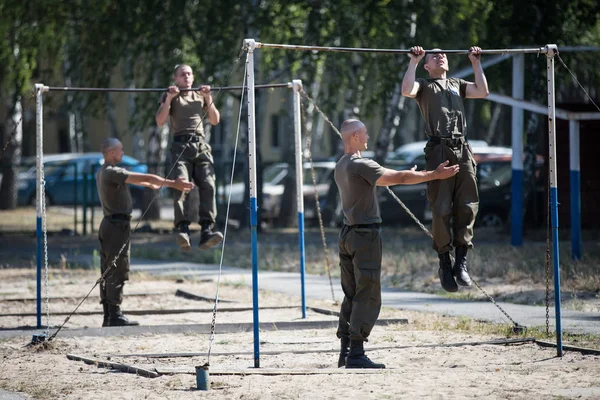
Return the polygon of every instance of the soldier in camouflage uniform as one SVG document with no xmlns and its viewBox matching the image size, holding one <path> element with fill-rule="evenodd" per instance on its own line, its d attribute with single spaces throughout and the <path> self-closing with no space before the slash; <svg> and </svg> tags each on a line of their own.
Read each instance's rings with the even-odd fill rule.
<svg viewBox="0 0 600 400">
<path fill-rule="evenodd" d="M 204 250 L 217 245 L 223 240 L 223 235 L 219 232 L 213 230 L 217 214 L 214 163 L 210 145 L 206 141 L 202 119 L 205 115 L 213 126 L 220 122 L 220 114 L 213 102 L 210 86 L 200 86 L 197 91 L 180 91 L 180 89 L 188 89 L 192 88 L 194 77 L 191 67 L 187 65 L 179 65 L 175 68 L 174 75 L 175 85 L 168 88 L 167 92 L 161 97 L 159 109 L 156 114 L 156 121 L 159 127 L 170 121 L 173 137 L 173 143 L 171 153 L 173 161 L 177 160 L 174 173 L 176 177 L 192 181 L 198 186 L 200 199 L 199 206 L 199 223 L 201 227 L 201 235 L 199 247 Z M 182 249 L 187 250 L 191 248 L 189 227 L 192 213 L 188 204 L 189 196 L 182 192 L 174 198 L 175 225 L 178 229 L 177 242 Z"/>
<path fill-rule="evenodd" d="M 100 285 L 100 296 L 104 311 L 103 326 L 139 325 L 134 321 L 129 321 L 123 314 L 120 308 L 122 302 L 124 284 L 129 278 L 130 237 L 131 233 L 130 223 L 132 210 L 132 198 L 127 184 L 134 184 L 157 189 L 163 186 L 171 187 L 184 192 L 191 190 L 194 185 L 182 179 L 170 180 L 151 174 L 134 173 L 118 166 L 124 156 L 122 143 L 113 137 L 102 141 L 101 150 L 104 157 L 104 163 L 97 173 L 96 180 L 99 197 L 103 211 L 104 217 L 100 225 L 99 232 L 101 264 L 101 272 L 109 271 Z"/>
<path fill-rule="evenodd" d="M 447 167 L 448 162 L 441 163 L 434 171 L 415 171 L 416 167 L 410 170 L 398 171 L 384 168 L 374 161 L 361 157 L 361 151 L 366 150 L 369 137 L 365 126 L 360 120 L 350 119 L 342 124 L 341 131 L 344 142 L 345 153 L 336 164 L 334 175 L 339 191 L 344 215 L 344 223 L 339 236 L 339 251 L 341 274 L 341 283 L 345 298 L 341 306 L 337 335 L 341 342 L 341 350 L 338 363 L 338 367 L 355 368 L 386 368 L 383 364 L 372 362 L 365 354 L 363 343 L 366 341 L 379 315 L 381 304 L 381 289 L 380 282 L 382 255 L 382 245 L 380 231 L 381 218 L 377 193 L 377 186 L 390 186 L 400 184 L 415 184 L 454 176 L 458 171 L 458 166 Z"/>
<path fill-rule="evenodd" d="M 459 286 L 471 286 L 471 279 L 467 270 L 467 251 L 472 248 L 473 228 L 478 209 L 479 199 L 476 178 L 476 164 L 471 147 L 467 141 L 467 126 L 463 98 L 485 98 L 489 93 L 487 83 L 480 61 L 480 47 L 471 47 L 469 56 L 475 75 L 475 83 L 456 78 L 447 78 L 448 62 L 445 53 L 427 53 L 424 66 L 430 75 L 430 79 L 415 79 L 415 72 L 419 62 L 425 55 L 424 50 L 420 47 L 413 47 L 410 54 L 410 62 L 402 83 L 402 92 L 404 96 L 415 98 L 425 121 L 425 130 L 428 140 L 425 150 L 427 169 L 432 168 L 443 160 L 449 160 L 451 165 L 460 165 L 460 171 L 454 178 L 443 181 L 432 181 L 427 183 L 427 196 L 432 208 L 433 249 L 438 253 L 440 266 L 438 273 L 442 287 L 448 292 L 456 292 Z M 450 252 L 454 247 L 456 252 L 455 262 L 452 266 Z"/>
</svg>

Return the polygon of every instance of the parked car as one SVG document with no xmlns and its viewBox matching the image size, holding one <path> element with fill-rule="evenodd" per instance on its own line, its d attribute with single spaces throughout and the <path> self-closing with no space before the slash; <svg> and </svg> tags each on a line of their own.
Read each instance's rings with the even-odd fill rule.
<svg viewBox="0 0 600 400">
<path fill-rule="evenodd" d="M 95 174 L 105 161 L 101 152 L 86 153 L 49 154 L 44 156 L 44 172 L 46 184 L 45 189 L 47 205 L 66 205 L 83 204 L 85 187 L 84 174 L 88 173 L 87 188 L 87 197 L 88 205 L 99 206 L 100 202 L 96 188 Z M 35 157 L 24 160 L 23 164 L 31 166 L 25 171 L 19 174 L 18 193 L 18 201 L 20 205 L 36 205 L 36 174 Z M 146 173 L 148 169 L 146 165 L 131 157 L 125 155 L 119 166 L 135 172 Z M 129 185 L 135 209 L 141 207 L 143 196 L 143 187 L 135 185 Z"/>
<path fill-rule="evenodd" d="M 413 163 L 417 158 L 424 155 L 424 149 L 428 141 L 417 141 L 419 142 L 409 143 L 399 147 L 392 152 L 390 152 L 386 158 L 386 164 L 391 165 L 404 165 Z M 488 147 L 487 141 L 479 140 L 468 140 L 472 148 Z"/>
<path fill-rule="evenodd" d="M 501 227 L 508 222 L 511 204 L 510 200 L 512 169 L 511 165 L 512 149 L 506 147 L 488 146 L 472 146 L 477 166 L 477 176 L 480 199 L 479 210 L 476 224 L 480 225 Z M 426 183 L 413 185 L 395 185 L 390 188 L 395 194 L 420 221 L 431 221 L 431 209 L 426 196 Z M 412 223 L 412 219 L 389 193 L 386 188 L 379 188 L 380 212 L 385 223 Z M 403 163 L 385 162 L 384 167 L 397 170 L 409 169 L 416 165 L 418 170 L 422 170 L 426 168 L 425 154 L 412 157 L 409 163 Z M 336 205 L 333 209 L 331 218 L 326 218 L 330 226 L 340 226 L 343 222 L 343 214 L 338 194 L 336 201 Z M 536 194 L 528 201 L 528 207 L 539 207 L 539 188 L 536 188 Z M 540 176 L 540 171 L 544 161 L 542 156 L 538 156 L 536 176 Z M 539 213 L 533 211 L 527 215 L 535 216 Z M 327 204 L 322 204 L 323 209 Z"/>
<path fill-rule="evenodd" d="M 427 221 L 431 220 L 431 211 L 426 194 L 427 183 L 412 185 L 395 185 L 390 188 L 395 194 L 420 221 Z M 471 146 L 473 150 L 476 162 L 478 163 L 477 176 L 479 182 L 482 173 L 484 177 L 500 166 L 495 161 L 508 158 L 510 165 L 510 156 L 513 151 L 509 148 L 504 147 L 488 146 L 484 141 L 472 141 Z M 380 209 L 385 221 L 390 223 L 407 222 L 411 222 L 412 218 L 402 209 L 394 198 L 389 193 L 386 188 L 380 189 Z M 425 155 L 421 148 L 421 154 L 411 159 L 411 162 L 403 164 L 387 163 L 384 166 L 388 168 L 398 170 L 409 169 L 416 165 L 418 170 L 422 170 L 426 169 L 426 164 Z"/>
<path fill-rule="evenodd" d="M 289 172 L 289 168 L 296 168 L 288 163 L 276 163 L 264 169 L 263 174 L 263 201 L 260 205 L 263 219 L 268 220 L 272 220 L 278 217 L 280 212 L 281 200 L 284 190 L 284 180 L 287 176 Z M 244 191 L 245 189 L 243 181 L 233 182 L 233 185 L 225 185 L 219 188 L 219 199 L 222 204 L 226 204 L 231 191 L 230 218 L 235 219 L 242 214 L 244 203 Z M 305 219 L 309 220 L 317 217 L 315 210 L 315 188 L 313 184 L 310 163 L 304 162 L 303 186 L 305 213 Z M 333 161 L 319 161 L 314 163 L 317 193 L 320 199 L 324 198 L 327 193 L 334 168 L 336 163 Z"/>
<path fill-rule="evenodd" d="M 480 161 L 477 172 L 480 202 L 476 224 L 482 226 L 504 227 L 509 223 L 511 207 L 512 179 L 512 173 L 511 156 L 489 156 L 484 160 Z M 534 174 L 534 187 L 525 205 L 525 223 L 535 226 L 542 222 L 545 199 L 545 186 L 543 169 L 544 165 L 544 157 L 539 154 L 536 158 L 536 164 Z"/>
</svg>

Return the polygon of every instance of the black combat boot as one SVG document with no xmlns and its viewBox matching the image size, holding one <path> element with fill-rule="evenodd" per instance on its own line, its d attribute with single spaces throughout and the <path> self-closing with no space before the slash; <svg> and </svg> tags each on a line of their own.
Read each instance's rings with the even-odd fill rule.
<svg viewBox="0 0 600 400">
<path fill-rule="evenodd" d="M 109 306 L 105 301 L 101 302 L 101 303 L 103 307 L 103 320 L 102 327 L 104 327 L 108 326 L 109 314 Z"/>
<path fill-rule="evenodd" d="M 182 222 L 177 225 L 178 230 L 176 242 L 181 249 L 186 251 L 191 249 L 190 235 L 189 224 L 188 222 Z"/>
<path fill-rule="evenodd" d="M 338 363 L 338 368 L 341 368 L 346 366 L 346 358 L 348 357 L 350 349 L 350 341 L 349 337 L 342 337 L 341 340 L 341 346 L 339 358 Z"/>
<path fill-rule="evenodd" d="M 122 313 L 119 306 L 109 305 L 109 317 L 107 326 L 128 326 L 139 325 L 138 321 L 131 321 L 126 317 Z"/>
<path fill-rule="evenodd" d="M 467 258 L 468 246 L 458 246 L 456 249 L 456 255 L 453 273 L 456 278 L 456 284 L 463 286 L 471 286 L 472 282 L 467 270 Z"/>
<path fill-rule="evenodd" d="M 438 272 L 439 277 L 441 285 L 447 292 L 458 292 L 458 287 L 453 275 L 453 269 L 451 260 L 449 252 L 439 254 L 440 266 Z"/>
<path fill-rule="evenodd" d="M 380 363 L 376 363 L 370 360 L 365 354 L 362 340 L 351 340 L 350 345 L 350 349 L 349 354 L 346 359 L 346 368 L 349 369 L 353 368 L 372 369 L 384 369 L 385 365 Z"/>
<path fill-rule="evenodd" d="M 221 243 L 223 239 L 223 236 L 221 232 L 215 231 L 212 230 L 212 223 L 201 223 L 201 236 L 199 246 L 200 249 L 208 249 L 217 245 Z"/>
</svg>

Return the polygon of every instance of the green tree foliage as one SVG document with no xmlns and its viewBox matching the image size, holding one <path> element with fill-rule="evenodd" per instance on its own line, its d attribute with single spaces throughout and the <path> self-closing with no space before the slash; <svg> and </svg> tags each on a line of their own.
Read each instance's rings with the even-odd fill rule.
<svg viewBox="0 0 600 400">
<path fill-rule="evenodd" d="M 36 0 L 28 1 L 4 0 L 0 5 L 0 91 L 1 97 L 16 99 L 29 91 L 35 81 L 41 80 L 48 85 L 64 85 L 63 65 L 68 65 L 66 73 L 74 86 L 110 86 L 114 73 L 128 63 L 131 83 L 138 87 L 168 86 L 174 65 L 183 62 L 193 65 L 198 83 L 223 84 L 247 35 L 258 33 L 262 42 L 354 47 L 390 48 L 409 47 L 415 43 L 427 48 L 435 47 L 465 49 L 475 44 L 485 48 L 543 45 L 547 43 L 562 45 L 597 44 L 600 38 L 599 9 L 595 0 L 536 0 L 526 3 L 514 0 L 377 0 L 367 1 L 337 0 L 293 0 L 242 2 L 231 0 L 133 0 L 120 2 L 112 0 Z M 321 82 L 312 96 L 317 97 L 322 108 L 338 122 L 350 112 L 357 112 L 363 118 L 379 115 L 393 96 L 395 86 L 406 66 L 407 56 L 266 50 L 259 50 L 259 81 L 277 81 L 300 77 L 307 88 L 314 82 Z M 598 82 L 597 69 L 589 67 L 594 60 L 590 54 L 570 54 L 562 58 L 590 87 L 592 95 Z M 135 123 L 140 129 L 152 126 L 156 103 L 147 96 L 137 96 Z M 107 95 L 75 94 L 73 101 L 85 104 L 85 112 L 106 115 Z M 559 99 L 584 99 L 565 71 L 557 67 L 557 86 L 561 91 Z M 494 67 L 487 73 L 492 91 L 510 88 L 511 70 L 507 67 Z M 544 69 L 542 64 L 534 76 L 527 78 L 526 98 L 535 98 L 544 79 Z M 485 125 L 491 116 L 489 105 L 479 102 L 475 125 Z M 470 65 L 465 55 L 450 58 L 452 70 Z M 417 24 L 413 43 L 409 43 L 411 22 Z M 239 78 L 241 67 L 233 78 Z"/>
</svg>

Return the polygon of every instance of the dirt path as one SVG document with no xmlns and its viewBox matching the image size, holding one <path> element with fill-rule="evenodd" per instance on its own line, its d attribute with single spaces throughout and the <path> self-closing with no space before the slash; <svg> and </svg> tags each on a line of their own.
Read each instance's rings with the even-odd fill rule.
<svg viewBox="0 0 600 400">
<path fill-rule="evenodd" d="M 31 336 L 0 340 L 0 389 L 23 392 L 36 399 L 190 399 L 195 398 L 238 399 L 295 399 L 300 398 L 335 399 L 344 397 L 373 399 L 458 398 L 522 399 L 541 398 L 600 398 L 600 357 L 567 352 L 563 359 L 554 358 L 554 349 L 543 349 L 532 343 L 506 346 L 490 345 L 449 347 L 444 344 L 504 339 L 503 328 L 464 319 L 443 317 L 436 314 L 384 309 L 380 318 L 408 318 L 410 324 L 375 327 L 367 347 L 369 356 L 387 365 L 388 369 L 372 374 L 355 374 L 210 376 L 212 389 L 208 392 L 195 391 L 195 376 L 191 374 L 164 375 L 157 378 L 148 378 L 106 369 L 66 359 L 68 353 L 159 370 L 191 370 L 207 361 L 206 356 L 161 358 L 149 358 L 144 356 L 124 357 L 123 354 L 172 353 L 205 353 L 208 349 L 208 335 L 189 332 L 178 334 L 147 334 L 136 336 L 57 338 L 48 349 L 25 347 Z M 322 371 L 336 367 L 338 342 L 333 328 L 261 332 L 261 368 Z M 174 278 L 156 279 L 146 275 L 134 274 L 126 290 L 124 308 L 128 310 L 208 307 L 210 304 L 173 296 L 178 288 L 201 294 L 211 295 L 215 287 L 213 282 L 178 281 Z M 243 370 L 253 367 L 253 337 L 251 332 L 219 333 L 218 324 L 210 370 Z M 0 270 L 0 289 L 2 299 L 33 297 L 33 291 L 23 270 Z M 54 275 L 53 280 L 61 296 L 77 296 L 86 292 L 94 280 L 94 273 L 70 272 Z M 187 323 L 209 320 L 210 313 L 186 313 L 170 315 L 143 315 L 134 317 L 145 325 Z M 221 298 L 239 301 L 226 306 L 249 306 L 252 292 L 246 286 L 230 284 L 222 287 Z M 261 321 L 300 321 L 298 307 L 285 310 L 261 310 Z M 293 306 L 298 304 L 298 298 L 270 292 L 260 292 L 261 306 Z M 0 313 L 30 312 L 35 306 L 31 301 L 10 302 L 0 301 Z M 101 315 L 74 316 L 68 327 L 99 326 Z M 218 323 L 248 321 L 252 317 L 246 313 L 218 313 Z M 32 323 L 32 318 L 17 319 L 5 317 L 0 320 L 3 328 Z M 52 300 L 51 307 L 54 312 L 72 309 L 73 300 Z M 90 299 L 81 309 L 88 311 L 99 310 L 96 299 Z M 314 300 L 308 304 L 316 307 L 333 308 L 330 302 Z M 308 320 L 335 320 L 335 318 L 311 313 Z M 62 317 L 51 317 L 51 323 L 62 321 Z M 140 293 L 154 293 L 149 296 L 131 296 Z"/>
</svg>

